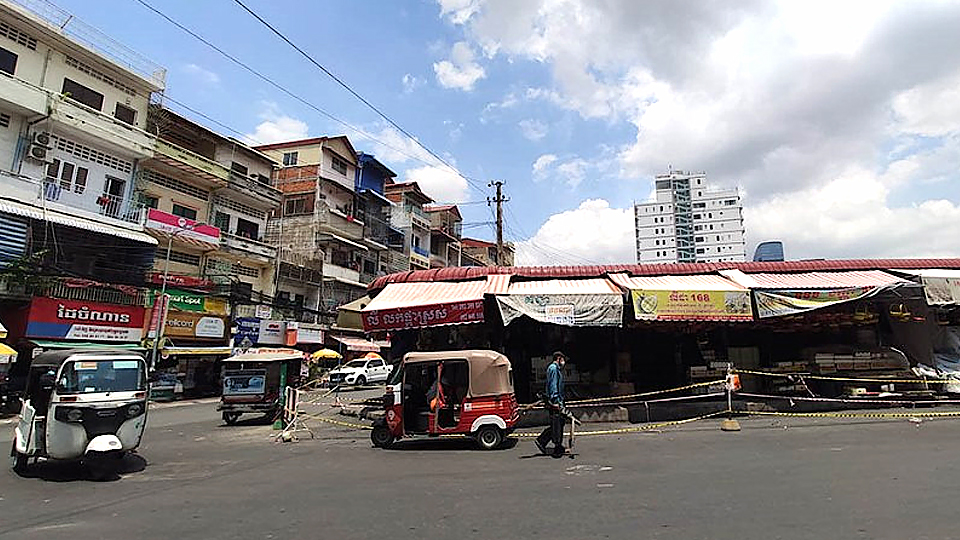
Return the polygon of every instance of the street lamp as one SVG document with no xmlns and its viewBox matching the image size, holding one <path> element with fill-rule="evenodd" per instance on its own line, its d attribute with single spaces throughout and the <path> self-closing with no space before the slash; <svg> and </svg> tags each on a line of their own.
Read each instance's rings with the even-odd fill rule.
<svg viewBox="0 0 960 540">
<path fill-rule="evenodd" d="M 154 330 L 154 337 L 152 345 L 151 364 L 151 369 L 155 369 L 157 363 L 158 345 L 162 337 L 165 321 L 161 320 L 163 313 L 160 312 L 157 303 L 165 301 L 168 277 L 170 257 L 172 249 L 172 242 L 178 235 L 195 230 L 197 227 L 207 225 L 204 223 L 198 223 L 190 224 L 184 223 L 178 230 L 168 235 L 168 243 L 167 247 L 160 295 L 154 299 L 154 306 L 156 313 L 156 327 Z"/>
</svg>

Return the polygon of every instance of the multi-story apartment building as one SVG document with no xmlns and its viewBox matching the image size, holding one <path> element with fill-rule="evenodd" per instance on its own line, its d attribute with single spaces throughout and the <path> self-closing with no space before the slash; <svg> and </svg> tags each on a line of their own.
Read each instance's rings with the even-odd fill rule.
<svg viewBox="0 0 960 540">
<path fill-rule="evenodd" d="M 440 205 L 423 207 L 431 222 L 430 263 L 432 268 L 455 266 L 461 266 L 461 260 L 462 248 L 461 244 L 462 228 L 462 218 L 456 205 Z"/>
<path fill-rule="evenodd" d="M 503 261 L 498 260 L 498 252 L 496 243 L 472 238 L 463 238 L 461 242 L 463 254 L 463 258 L 472 264 L 477 262 L 479 266 L 514 266 L 515 245 L 510 242 L 505 242 L 503 248 Z M 465 261 L 463 265 L 468 265 Z"/>
<path fill-rule="evenodd" d="M 395 204 L 391 209 L 391 222 L 394 227 L 403 231 L 403 246 L 396 246 L 396 256 L 407 259 L 410 270 L 430 269 L 431 265 L 430 259 L 431 221 L 424 210 L 424 206 L 434 201 L 424 193 L 416 182 L 402 182 L 385 185 L 385 196 Z"/>
<path fill-rule="evenodd" d="M 209 281 L 230 292 L 236 315 L 241 316 L 256 309 L 257 304 L 271 305 L 275 294 L 277 249 L 265 241 L 268 216 L 280 207 L 281 192 L 270 184 L 272 171 L 278 164 L 267 156 L 234 139 L 220 135 L 169 110 L 153 107 L 150 116 L 150 130 L 158 135 L 156 154 L 141 167 L 137 189 L 140 198 L 148 208 L 147 231 L 157 236 L 164 248 L 171 242 L 170 258 L 159 252 L 154 265 L 154 282 L 160 283 L 165 269 L 179 282 Z"/>
<path fill-rule="evenodd" d="M 165 70 L 45 0 L 4 0 L 0 2 L 0 266 L 6 266 L 7 277 L 0 279 L 0 318 L 11 331 L 7 339 L 27 361 L 40 350 L 56 347 L 72 347 L 92 342 L 131 347 L 140 346 L 145 324 L 145 277 L 152 266 L 158 241 L 144 231 L 145 212 L 133 196 L 138 167 L 154 153 L 155 138 L 145 130 L 151 96 L 165 88 Z M 87 313 L 105 314 L 98 321 L 87 317 Z M 13 377 L 24 367 L 19 364 L 10 371 Z"/>
<path fill-rule="evenodd" d="M 391 256 L 391 246 L 396 250 L 402 250 L 403 240 L 403 232 L 392 225 L 390 221 L 391 209 L 394 205 L 384 194 L 386 184 L 393 182 L 396 174 L 370 154 L 361 152 L 357 154 L 358 163 L 356 189 L 358 197 L 358 217 L 364 222 L 364 242 L 371 250 L 361 254 L 361 281 L 367 283 L 380 276 L 389 273 L 404 271 L 409 269 L 409 260 L 398 251 L 399 256 Z"/>
<path fill-rule="evenodd" d="M 43 0 L 0 1 L 0 186 L 4 252 L 6 257 L 21 257 L 29 251 L 45 253 L 43 265 L 65 274 L 118 283 L 141 284 L 151 264 L 157 241 L 142 232 L 143 212 L 132 201 L 134 175 L 139 161 L 153 154 L 153 138 L 143 129 L 151 96 L 164 88 L 165 70 Z"/>
<path fill-rule="evenodd" d="M 362 256 L 372 249 L 364 234 L 365 224 L 358 212 L 356 185 L 358 163 L 356 151 L 346 136 L 315 138 L 264 145 L 256 148 L 282 164 L 275 174 L 275 185 L 283 192 L 283 206 L 269 223 L 268 238 L 285 253 L 305 261 L 319 259 L 322 276 L 317 307 L 327 323 L 335 319 L 337 306 L 345 304 L 363 295 L 367 285 L 361 279 Z M 281 291 L 287 290 L 288 284 L 281 282 Z"/>
<path fill-rule="evenodd" d="M 694 173 L 679 171 L 673 171 L 655 176 L 655 201 L 634 204 L 637 259 L 639 264 L 656 263 L 743 261 L 746 255 L 741 203 L 737 189 L 716 189 L 707 185 L 705 173 Z"/>
</svg>

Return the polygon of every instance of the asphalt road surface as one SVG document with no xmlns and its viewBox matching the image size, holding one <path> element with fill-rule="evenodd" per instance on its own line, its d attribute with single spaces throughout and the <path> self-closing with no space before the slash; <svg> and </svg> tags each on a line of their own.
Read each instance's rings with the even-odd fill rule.
<svg viewBox="0 0 960 540">
<path fill-rule="evenodd" d="M 521 538 L 584 539 L 588 538 L 739 539 L 960 539 L 957 516 L 959 419 L 925 420 L 920 425 L 904 420 L 825 420 L 756 418 L 743 420 L 742 433 L 720 433 L 716 419 L 656 432 L 578 438 L 575 456 L 556 459 L 536 455 L 530 438 L 501 451 L 483 452 L 460 440 L 412 442 L 392 451 L 371 448 L 365 431 L 312 422 L 318 439 L 275 444 L 270 426 L 247 421 L 233 427 L 222 426 L 211 402 L 157 408 L 150 412 L 148 433 L 138 454 L 127 459 L 120 479 L 107 482 L 90 482 L 81 467 L 71 464 L 45 464 L 23 478 L 7 470 L 0 473 L 0 539 L 218 539 Z M 0 421 L 0 442 L 8 449 L 11 423 Z"/>
</svg>

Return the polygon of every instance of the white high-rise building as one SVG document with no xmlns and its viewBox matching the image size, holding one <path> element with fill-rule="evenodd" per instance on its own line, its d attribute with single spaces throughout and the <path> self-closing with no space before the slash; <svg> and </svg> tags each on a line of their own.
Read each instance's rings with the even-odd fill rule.
<svg viewBox="0 0 960 540">
<path fill-rule="evenodd" d="M 706 173 L 673 171 L 655 176 L 655 201 L 634 204 L 637 257 L 637 264 L 739 261 L 745 261 L 746 255 L 742 209 L 738 189 L 711 189 L 706 183 Z"/>
</svg>

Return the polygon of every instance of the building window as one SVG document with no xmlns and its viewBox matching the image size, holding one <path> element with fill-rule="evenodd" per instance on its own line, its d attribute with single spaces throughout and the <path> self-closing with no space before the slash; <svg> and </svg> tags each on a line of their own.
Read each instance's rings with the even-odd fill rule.
<svg viewBox="0 0 960 540">
<path fill-rule="evenodd" d="M 694 214 L 693 217 L 695 219 L 701 219 L 701 214 Z"/>
<path fill-rule="evenodd" d="M 92 148 L 62 137 L 51 134 L 51 141 L 56 149 L 75 156 L 83 160 L 90 161 L 116 170 L 124 173 L 128 173 L 132 172 L 133 166 L 132 162 L 128 162 Z"/>
<path fill-rule="evenodd" d="M 259 240 L 259 227 L 256 223 L 240 218 L 237 219 L 236 234 L 238 236 L 255 240 Z"/>
<path fill-rule="evenodd" d="M 91 77 L 120 90 L 131 97 L 134 97 L 138 94 L 131 87 L 118 80 L 114 77 L 103 72 L 69 55 L 65 55 L 64 60 L 66 64 Z"/>
<path fill-rule="evenodd" d="M 209 200 L 209 192 L 191 185 L 179 180 L 151 170 L 142 169 L 141 173 L 146 180 L 156 184 L 176 191 L 182 194 L 187 195 L 205 201 Z"/>
<path fill-rule="evenodd" d="M 155 196 L 147 195 L 141 195 L 141 201 L 144 206 L 148 208 L 157 209 L 159 202 L 159 198 Z"/>
<path fill-rule="evenodd" d="M 47 167 L 46 175 L 49 183 L 58 183 L 60 189 L 67 191 L 73 190 L 76 194 L 82 194 L 85 190 L 87 183 L 88 169 L 84 167 L 79 167 L 72 163 L 66 162 L 62 162 L 55 158 Z"/>
<path fill-rule="evenodd" d="M 91 89 L 68 78 L 64 78 L 62 92 L 70 98 L 98 111 L 102 110 L 104 95 Z"/>
<path fill-rule="evenodd" d="M 705 249 L 703 248 L 697 248 L 696 251 L 697 254 L 703 254 L 705 253 Z"/>
<path fill-rule="evenodd" d="M 214 226 L 224 231 L 228 231 L 230 226 L 230 215 L 221 211 L 217 211 L 214 215 Z"/>
<path fill-rule="evenodd" d="M 311 214 L 313 210 L 312 205 L 313 198 L 311 194 L 306 196 L 301 196 L 288 198 L 285 203 L 284 215 L 288 216 L 299 215 L 306 215 Z"/>
<path fill-rule="evenodd" d="M 284 166 L 292 166 L 298 164 L 298 152 L 294 151 L 295 152 L 287 152 L 283 154 L 282 161 Z"/>
<path fill-rule="evenodd" d="M 172 209 L 172 213 L 177 216 L 183 217 L 192 220 L 197 220 L 197 210 L 178 204 L 174 203 Z"/>
<path fill-rule="evenodd" d="M 121 121 L 131 125 L 135 125 L 137 111 L 134 109 L 120 103 L 117 103 L 115 109 L 114 117 Z"/>
<path fill-rule="evenodd" d="M 18 55 L 1 47 L 0 49 L 0 71 L 3 71 L 11 75 L 15 74 L 18 57 Z"/>
<path fill-rule="evenodd" d="M 235 263 L 232 267 L 232 271 L 234 275 L 238 275 L 256 278 L 260 277 L 260 268 L 246 266 L 239 263 Z"/>
<path fill-rule="evenodd" d="M 229 198 L 219 196 L 215 198 L 215 203 L 223 207 L 232 209 L 236 211 L 261 220 L 267 220 L 267 212 L 252 207 Z"/>
<path fill-rule="evenodd" d="M 182 252 L 175 251 L 171 251 L 169 261 L 194 266 L 200 266 L 200 256 Z"/>
<path fill-rule="evenodd" d="M 347 163 L 337 157 L 333 157 L 331 166 L 333 170 L 337 171 L 341 174 L 346 175 L 347 173 Z"/>
<path fill-rule="evenodd" d="M 0 128 L 7 128 L 10 126 L 11 120 L 11 116 L 8 114 L 4 113 L 0 113 Z"/>
<path fill-rule="evenodd" d="M 5 22 L 0 21 L 0 36 L 4 36 L 13 41 L 31 50 L 36 50 L 37 44 L 37 40 L 31 36 L 18 30 L 10 26 Z"/>
<path fill-rule="evenodd" d="M 249 174 L 247 167 L 243 165 L 236 162 L 231 162 L 231 171 L 245 177 Z"/>
</svg>

